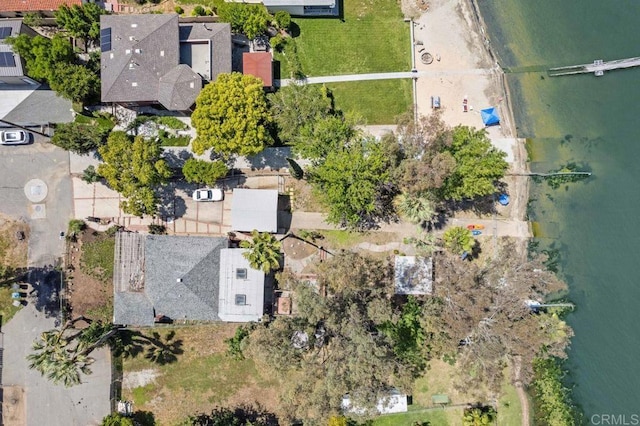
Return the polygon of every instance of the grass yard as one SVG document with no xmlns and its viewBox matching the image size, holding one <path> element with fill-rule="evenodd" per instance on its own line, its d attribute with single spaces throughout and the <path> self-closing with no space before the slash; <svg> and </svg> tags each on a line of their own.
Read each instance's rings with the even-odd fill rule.
<svg viewBox="0 0 640 426">
<path fill-rule="evenodd" d="M 177 361 L 163 365 L 155 364 L 141 354 L 134 358 L 124 360 L 124 373 L 123 398 L 134 401 L 136 411 L 140 410 L 153 412 L 158 425 L 172 425 L 192 414 L 209 411 L 216 406 L 224 406 L 235 407 L 239 405 L 259 403 L 273 412 L 277 406 L 277 381 L 270 378 L 268 372 L 259 371 L 251 360 L 236 361 L 226 355 L 226 345 L 223 340 L 234 335 L 236 325 L 228 324 L 211 324 L 180 327 L 165 327 L 156 329 L 164 337 L 171 331 L 175 332 L 174 342 L 180 341 L 182 353 L 177 355 Z M 142 375 L 153 377 L 151 381 L 138 379 Z"/>
<path fill-rule="evenodd" d="M 430 410 L 423 410 L 417 409 L 402 413 L 380 416 L 373 421 L 373 426 L 413 426 L 415 422 L 427 422 L 428 425 L 439 426 L 460 425 L 463 414 L 463 408 L 453 408 L 443 409 L 437 408 Z"/>
<path fill-rule="evenodd" d="M 104 234 L 100 234 L 96 239 L 87 239 L 82 246 L 82 254 L 80 264 L 82 271 L 104 282 L 110 282 L 113 277 L 113 267 L 114 257 L 115 239 Z"/>
<path fill-rule="evenodd" d="M 505 379 L 502 385 L 501 394 L 499 399 L 498 412 L 498 424 L 502 426 L 522 426 L 522 408 L 514 385 L 510 382 L 509 377 L 511 376 L 507 370 L 505 373 Z"/>
<path fill-rule="evenodd" d="M 410 60 L 410 28 L 408 23 L 403 22 L 403 18 L 398 2 L 394 0 L 350 0 L 344 2 L 344 19 L 332 18 L 294 18 L 294 23 L 298 25 L 300 34 L 296 39 L 297 47 L 304 73 L 308 76 L 319 76 L 381 72 L 409 71 L 411 67 Z M 283 69 L 282 76 L 288 76 L 285 61 L 281 61 Z"/>
<path fill-rule="evenodd" d="M 28 228 L 26 224 L 15 221 L 7 220 L 0 217 L 0 283 L 3 283 L 0 287 L 0 313 L 2 324 L 7 323 L 15 314 L 21 308 L 13 306 L 11 296 L 14 291 L 11 286 L 15 281 L 15 276 L 8 274 L 5 277 L 5 267 L 11 270 L 23 270 L 27 264 L 27 260 Z M 25 235 L 24 240 L 17 240 L 15 236 L 17 231 L 22 231 Z"/>
<path fill-rule="evenodd" d="M 397 79 L 393 80 L 377 80 L 353 82 L 333 83 L 326 84 L 334 96 L 336 107 L 346 112 L 352 111 L 363 117 L 367 124 L 373 125 L 378 124 L 391 124 L 395 122 L 395 117 L 408 111 L 412 104 L 412 82 L 408 79 Z"/>
</svg>

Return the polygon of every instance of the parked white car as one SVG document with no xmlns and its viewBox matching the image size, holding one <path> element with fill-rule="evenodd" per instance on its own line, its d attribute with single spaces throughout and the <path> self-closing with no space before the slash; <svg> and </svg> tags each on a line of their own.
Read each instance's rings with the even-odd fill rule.
<svg viewBox="0 0 640 426">
<path fill-rule="evenodd" d="M 202 189 L 197 189 L 193 194 L 193 200 L 198 202 L 211 201 L 224 201 L 224 193 L 221 189 L 217 188 L 204 188 Z"/>
<path fill-rule="evenodd" d="M 11 145 L 28 144 L 31 139 L 31 133 L 27 132 L 23 130 L 5 130 L 0 132 L 0 145 Z"/>
</svg>

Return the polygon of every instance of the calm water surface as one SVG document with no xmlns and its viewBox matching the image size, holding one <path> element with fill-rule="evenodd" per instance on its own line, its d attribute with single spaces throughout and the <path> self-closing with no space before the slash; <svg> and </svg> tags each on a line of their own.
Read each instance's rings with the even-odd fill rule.
<svg viewBox="0 0 640 426">
<path fill-rule="evenodd" d="M 610 72 L 599 78 L 589 75 L 550 78 L 542 71 L 550 67 L 586 63 L 599 59 L 607 60 L 640 56 L 640 1 L 603 0 L 480 0 L 481 11 L 489 27 L 490 39 L 500 58 L 501 65 L 512 71 L 509 76 L 519 136 L 531 138 L 531 170 L 547 171 L 573 161 L 595 174 L 591 179 L 552 190 L 544 183 L 532 183 L 530 217 L 540 224 L 541 244 L 559 249 L 561 253 L 561 270 L 570 287 L 570 298 L 579 307 L 568 319 L 576 334 L 572 342 L 569 365 L 576 400 L 582 407 L 588 419 L 597 414 L 626 415 L 629 422 L 632 414 L 640 415 L 640 110 L 640 68 Z M 602 424 L 596 416 L 592 424 Z"/>
</svg>

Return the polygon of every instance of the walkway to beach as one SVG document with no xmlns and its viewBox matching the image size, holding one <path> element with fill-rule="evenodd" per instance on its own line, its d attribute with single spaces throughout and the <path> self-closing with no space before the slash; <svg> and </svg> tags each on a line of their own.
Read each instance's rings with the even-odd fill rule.
<svg viewBox="0 0 640 426">
<path fill-rule="evenodd" d="M 447 221 L 447 227 L 452 226 L 459 226 L 466 227 L 472 224 L 483 225 L 482 236 L 488 236 L 509 237 L 524 238 L 530 236 L 528 222 L 524 221 L 500 219 L 464 219 L 452 218 Z M 336 229 L 335 225 L 332 225 L 325 222 L 325 215 L 321 213 L 293 211 L 292 216 L 291 229 L 304 229 L 327 230 Z M 396 232 L 405 235 L 410 235 L 415 233 L 416 225 L 404 222 L 399 223 L 385 224 L 381 223 L 378 231 L 385 232 Z"/>
<path fill-rule="evenodd" d="M 480 68 L 478 69 L 465 69 L 435 70 L 431 71 L 423 70 L 412 72 L 394 72 L 380 73 L 358 74 L 337 75 L 331 76 L 309 77 L 303 80 L 283 79 L 274 81 L 275 87 L 283 87 L 296 82 L 307 84 L 359 81 L 397 79 L 406 79 L 424 77 L 441 78 L 454 75 L 458 76 L 469 75 L 491 75 L 491 69 Z"/>
</svg>

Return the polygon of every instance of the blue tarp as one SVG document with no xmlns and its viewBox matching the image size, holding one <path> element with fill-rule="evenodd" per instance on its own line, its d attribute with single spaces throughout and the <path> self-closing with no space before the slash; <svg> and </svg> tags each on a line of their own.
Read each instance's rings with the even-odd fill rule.
<svg viewBox="0 0 640 426">
<path fill-rule="evenodd" d="M 496 125 L 500 123 L 500 120 L 497 111 L 494 107 L 493 107 L 481 110 L 481 115 L 484 125 L 487 126 Z"/>
</svg>

